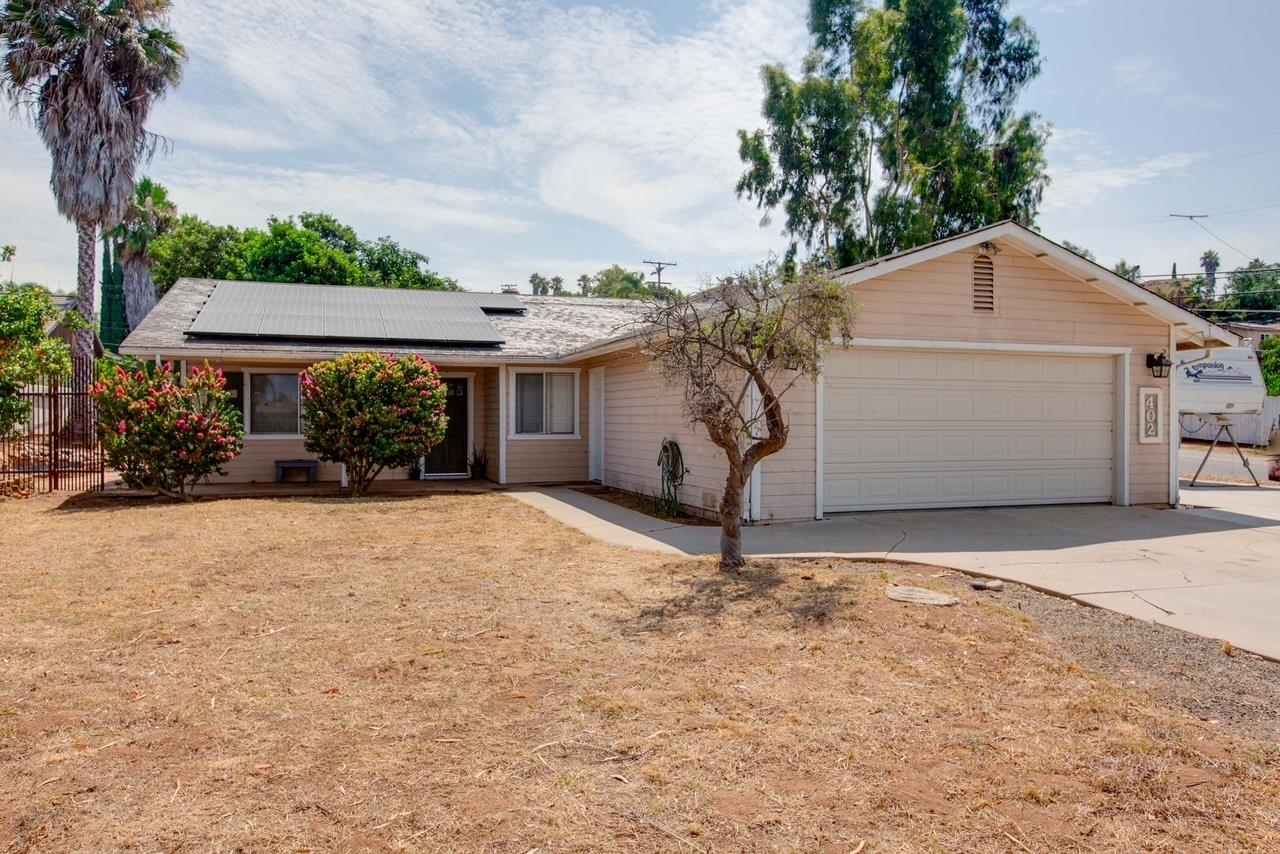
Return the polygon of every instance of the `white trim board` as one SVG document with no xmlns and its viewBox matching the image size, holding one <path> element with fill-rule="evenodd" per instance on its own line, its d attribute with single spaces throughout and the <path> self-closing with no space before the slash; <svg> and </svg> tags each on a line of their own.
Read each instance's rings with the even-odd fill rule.
<svg viewBox="0 0 1280 854">
<path fill-rule="evenodd" d="M 1169 446 L 1169 504 L 1176 509 L 1180 506 L 1180 464 L 1179 455 L 1181 436 L 1179 413 L 1180 403 L 1177 396 L 1178 384 L 1176 375 L 1171 371 L 1167 381 L 1168 393 L 1168 410 L 1169 424 L 1166 435 Z M 1176 352 L 1176 332 L 1171 329 L 1169 354 L 1172 358 Z"/>
<path fill-rule="evenodd" d="M 856 337 L 836 344 L 846 343 L 852 347 L 901 349 L 908 350 L 959 350 L 1076 355 L 1130 355 L 1133 347 L 1099 346 L 1003 342 L 987 342 L 932 340 L 864 338 Z"/>
<path fill-rule="evenodd" d="M 604 423 L 606 418 L 605 405 L 605 386 L 606 374 L 604 365 L 588 369 L 588 480 L 597 480 L 603 484 L 605 465 Z"/>
<path fill-rule="evenodd" d="M 499 444 L 498 471 L 498 483 L 503 485 L 507 484 L 507 409 L 507 367 L 504 363 L 498 367 L 498 413 L 499 423 L 497 432 Z"/>
<path fill-rule="evenodd" d="M 815 519 L 820 520 L 824 519 L 825 505 L 825 381 L 824 375 L 820 370 L 815 380 L 815 407 L 816 411 L 815 432 Z"/>
</svg>

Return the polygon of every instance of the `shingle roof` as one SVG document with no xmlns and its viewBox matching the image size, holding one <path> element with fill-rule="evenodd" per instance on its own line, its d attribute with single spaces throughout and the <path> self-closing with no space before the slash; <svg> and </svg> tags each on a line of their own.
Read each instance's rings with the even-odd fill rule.
<svg viewBox="0 0 1280 854">
<path fill-rule="evenodd" d="M 204 304 L 220 282 L 209 279 L 180 279 L 121 345 L 120 352 L 145 357 L 158 354 L 167 357 L 195 356 L 209 358 L 241 356 L 305 360 L 370 349 L 419 354 L 435 360 L 494 362 L 517 359 L 556 360 L 575 351 L 620 336 L 633 328 L 645 304 L 632 300 L 596 298 L 519 296 L 526 309 L 523 315 L 494 314 L 488 318 L 506 341 L 497 347 L 456 347 L 392 345 L 356 342 L 202 338 L 187 334 Z"/>
</svg>

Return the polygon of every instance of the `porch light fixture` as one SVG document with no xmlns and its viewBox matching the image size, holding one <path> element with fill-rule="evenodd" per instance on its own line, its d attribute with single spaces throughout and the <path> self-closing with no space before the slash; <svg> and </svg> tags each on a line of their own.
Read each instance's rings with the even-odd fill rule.
<svg viewBox="0 0 1280 854">
<path fill-rule="evenodd" d="M 1146 357 L 1146 365 L 1151 371 L 1154 378 L 1160 379 L 1168 377 L 1173 363 L 1167 355 L 1167 351 L 1163 351 L 1159 354 L 1148 353 Z"/>
</svg>

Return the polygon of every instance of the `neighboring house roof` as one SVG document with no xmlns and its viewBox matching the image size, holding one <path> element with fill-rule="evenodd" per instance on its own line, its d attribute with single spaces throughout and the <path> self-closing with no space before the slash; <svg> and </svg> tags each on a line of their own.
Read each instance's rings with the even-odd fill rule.
<svg viewBox="0 0 1280 854">
<path fill-rule="evenodd" d="M 1269 336 L 1280 335 L 1280 322 L 1261 323 L 1241 321 L 1224 321 L 1219 324 L 1226 329 L 1242 337 Z"/>
<path fill-rule="evenodd" d="M 61 316 L 77 308 L 77 298 L 75 294 L 49 292 L 52 303 Z M 72 330 L 64 325 L 59 318 L 46 323 L 44 330 L 45 335 L 58 338 L 65 341 L 69 344 L 73 335 Z M 106 351 L 96 330 L 94 336 L 94 342 L 95 356 L 100 357 L 104 355 Z"/>
<path fill-rule="evenodd" d="M 236 356 L 281 361 L 327 358 L 344 353 L 374 349 L 402 353 L 414 353 L 436 360 L 494 362 L 513 360 L 557 360 L 574 351 L 622 334 L 633 327 L 644 304 L 631 300 L 583 297 L 517 296 L 525 309 L 523 314 L 494 314 L 487 317 L 503 340 L 497 346 L 448 346 L 368 341 L 330 341 L 213 337 L 191 334 L 192 325 L 220 281 L 207 279 L 180 279 L 122 344 L 121 353 L 144 357 L 155 355 L 218 359 Z M 404 291 L 405 295 L 417 294 L 426 302 L 437 291 Z"/>
<path fill-rule="evenodd" d="M 1000 240 L 1008 243 L 1051 266 L 1131 304 L 1147 313 L 1170 322 L 1182 338 L 1238 346 L 1240 340 L 1234 334 L 1088 259 L 1017 223 L 1006 221 L 842 269 L 835 272 L 836 277 L 854 284 L 875 278 L 961 250 Z"/>
</svg>

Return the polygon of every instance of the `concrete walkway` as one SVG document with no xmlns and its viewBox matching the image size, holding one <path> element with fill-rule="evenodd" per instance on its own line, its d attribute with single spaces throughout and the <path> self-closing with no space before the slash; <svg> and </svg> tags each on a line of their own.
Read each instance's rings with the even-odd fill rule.
<svg viewBox="0 0 1280 854">
<path fill-rule="evenodd" d="M 887 512 L 844 515 L 821 521 L 744 528 L 744 551 L 753 556 L 828 556 L 915 561 L 1021 582 L 1131 616 L 1230 641 L 1234 646 L 1280 660 L 1280 489 L 1219 486 L 1186 489 L 1181 496 L 1188 509 L 1170 510 L 1100 506 Z M 566 488 L 510 492 L 515 497 L 597 538 L 618 545 L 675 554 L 717 554 L 719 529 L 671 524 Z"/>
</svg>

